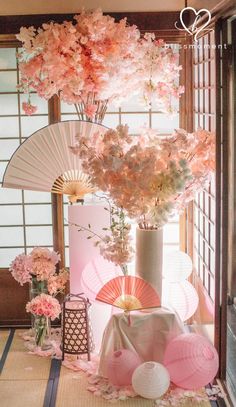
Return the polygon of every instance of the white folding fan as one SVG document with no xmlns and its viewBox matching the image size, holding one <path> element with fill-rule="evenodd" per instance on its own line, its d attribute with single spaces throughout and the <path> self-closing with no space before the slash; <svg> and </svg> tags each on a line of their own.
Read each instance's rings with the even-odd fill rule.
<svg viewBox="0 0 236 407">
<path fill-rule="evenodd" d="M 96 133 L 103 135 L 108 129 L 100 124 L 78 120 L 76 121 L 68 121 L 56 123 L 45 127 L 37 131 L 28 138 L 15 152 L 10 159 L 3 178 L 3 187 L 7 188 L 26 189 L 38 191 L 52 192 L 60 194 L 67 194 L 72 202 L 83 197 L 87 193 L 94 192 L 94 188 L 91 183 L 89 177 L 82 172 L 81 160 L 78 156 L 72 153 L 70 146 L 74 145 L 77 137 L 89 137 Z"/>
</svg>

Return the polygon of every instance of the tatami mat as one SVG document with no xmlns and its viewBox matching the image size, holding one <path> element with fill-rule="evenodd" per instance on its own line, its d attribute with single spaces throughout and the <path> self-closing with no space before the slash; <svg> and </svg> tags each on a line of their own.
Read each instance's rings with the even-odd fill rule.
<svg viewBox="0 0 236 407">
<path fill-rule="evenodd" d="M 15 333 L 2 373 L 0 377 L 0 381 L 5 380 L 48 380 L 50 369 L 51 362 L 50 358 L 46 358 L 38 357 L 29 354 L 24 347 L 24 343 L 23 339 L 19 335 L 18 329 Z"/>
<path fill-rule="evenodd" d="M 0 359 L 1 359 L 6 343 L 10 333 L 10 330 L 0 330 Z"/>
<path fill-rule="evenodd" d="M 61 371 L 59 382 L 56 404 L 56 407 L 99 407 L 110 406 L 111 403 L 99 397 L 95 396 L 86 390 L 88 386 L 86 375 L 84 373 L 76 372 L 71 371 L 62 366 Z M 138 399 L 137 398 L 124 401 L 116 402 L 114 406 L 121 407 L 149 407 L 153 406 L 153 401 L 145 400 L 140 398 Z"/>
<path fill-rule="evenodd" d="M 47 385 L 47 380 L 30 380 L 32 381 L 18 380 L 13 382 L 12 380 L 2 380 L 0 383 L 0 407 L 43 407 L 45 392 Z"/>
<path fill-rule="evenodd" d="M 28 354 L 24 346 L 24 341 L 19 335 L 19 329 L 14 334 L 13 340 L 8 353 L 0 379 L 0 407 L 100 407 L 111 406 L 110 402 L 95 396 L 86 390 L 88 385 L 86 375 L 82 372 L 75 372 L 68 369 L 63 366 L 61 367 L 55 405 L 47 401 L 48 405 L 44 404 L 51 364 L 51 359 Z M 153 401 L 147 400 L 140 398 L 136 398 L 114 403 L 118 407 L 149 407 L 153 406 Z M 9 332 L 5 331 L 1 331 L 0 346 L 2 352 L 6 343 Z M 195 406 L 202 407 L 209 407 L 211 403 L 205 402 L 200 404 L 198 402 Z M 193 402 L 181 404 L 181 407 L 189 407 L 194 406 Z"/>
<path fill-rule="evenodd" d="M 56 407 L 99 407 L 110 406 L 111 404 L 110 402 L 103 399 L 95 396 L 86 390 L 88 386 L 87 379 L 85 374 L 81 372 L 74 372 L 69 370 L 62 366 L 61 371 L 57 395 L 56 403 Z M 114 403 L 116 407 L 153 407 L 153 401 L 140 398 L 136 398 Z M 210 407 L 210 402 L 203 402 L 201 403 L 196 403 L 196 406 L 201 407 Z M 181 403 L 181 407 L 192 407 L 195 405 L 191 402 L 186 402 L 185 404 Z"/>
</svg>

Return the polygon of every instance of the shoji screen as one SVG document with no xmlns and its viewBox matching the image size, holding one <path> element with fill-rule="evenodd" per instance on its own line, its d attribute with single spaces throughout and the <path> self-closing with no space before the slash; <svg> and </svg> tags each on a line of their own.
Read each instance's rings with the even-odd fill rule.
<svg viewBox="0 0 236 407">
<path fill-rule="evenodd" d="M 16 52 L 17 48 L 0 48 L 0 268 L 8 268 L 9 264 L 17 254 L 25 252 L 38 245 L 52 247 L 52 227 L 51 204 L 51 194 L 37 192 L 8 189 L 1 188 L 2 178 L 6 167 L 9 160 L 16 149 L 23 141 L 35 131 L 48 124 L 48 107 L 47 102 L 41 99 L 36 95 L 32 95 L 32 103 L 38 105 L 38 110 L 36 114 L 32 116 L 26 116 L 22 110 L 21 106 L 22 102 L 26 100 L 27 96 L 18 91 L 16 87 L 19 80 L 19 73 L 17 65 Z"/>
<path fill-rule="evenodd" d="M 194 260 L 198 276 L 200 277 L 207 292 L 212 300 L 214 299 L 214 285 L 215 263 L 215 184 L 214 180 L 207 189 L 196 197 L 194 201 Z M 195 129 L 200 127 L 208 130 L 215 131 L 215 65 L 214 32 L 211 32 L 199 39 L 198 44 L 194 51 L 194 70 L 193 74 L 194 82 L 194 125 Z"/>
</svg>

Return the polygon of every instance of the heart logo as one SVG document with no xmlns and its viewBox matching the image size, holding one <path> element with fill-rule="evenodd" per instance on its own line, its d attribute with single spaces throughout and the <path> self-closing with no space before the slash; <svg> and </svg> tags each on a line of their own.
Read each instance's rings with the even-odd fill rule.
<svg viewBox="0 0 236 407">
<path fill-rule="evenodd" d="M 190 35 L 194 35 L 194 40 L 197 41 L 198 36 L 201 31 L 210 23 L 211 19 L 211 14 L 209 10 L 203 8 L 198 11 L 191 7 L 187 7 L 183 9 L 182 9 L 180 13 L 180 19 L 181 23 L 184 28 L 184 30 L 188 32 Z M 190 27 L 187 27 L 184 21 L 183 16 L 189 12 L 187 11 L 192 11 L 195 15 L 195 19 L 193 23 Z M 200 19 L 201 18 L 205 16 L 207 16 L 207 19 L 205 23 L 200 27 L 196 27 L 197 24 Z M 180 29 L 177 27 L 176 27 L 176 28 Z"/>
</svg>

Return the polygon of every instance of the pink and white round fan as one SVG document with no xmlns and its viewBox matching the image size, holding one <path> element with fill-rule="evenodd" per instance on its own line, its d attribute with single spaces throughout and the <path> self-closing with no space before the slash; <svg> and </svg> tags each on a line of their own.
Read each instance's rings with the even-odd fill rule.
<svg viewBox="0 0 236 407">
<path fill-rule="evenodd" d="M 96 300 L 96 296 L 102 287 L 110 280 L 115 277 L 123 275 L 121 268 L 113 263 L 104 259 L 102 256 L 97 256 L 90 261 L 85 267 L 82 272 L 81 279 L 81 287 L 83 292 L 89 299 L 92 303 Z"/>
</svg>

